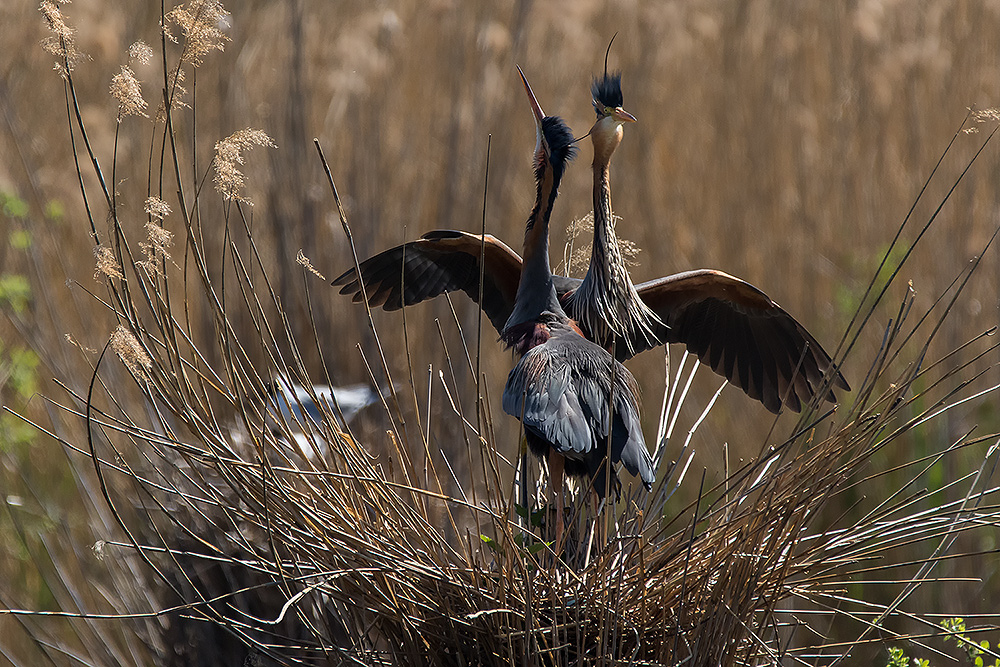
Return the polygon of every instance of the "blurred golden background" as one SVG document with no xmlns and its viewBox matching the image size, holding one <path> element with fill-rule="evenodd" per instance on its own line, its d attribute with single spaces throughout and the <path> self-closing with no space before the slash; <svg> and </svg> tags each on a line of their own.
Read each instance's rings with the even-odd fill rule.
<svg viewBox="0 0 1000 667">
<path fill-rule="evenodd" d="M 293 258 L 300 248 L 329 279 L 352 262 L 311 139 L 318 136 L 329 157 L 362 257 L 433 228 L 480 229 L 487 136 L 492 136 L 486 227 L 516 249 L 533 193 L 529 161 L 534 132 L 513 65 L 521 64 L 547 112 L 563 116 L 580 136 L 593 122 L 588 83 L 602 69 L 606 42 L 618 31 L 609 66 L 623 71 L 626 108 L 637 116 L 614 159 L 612 182 L 619 233 L 642 248 L 632 273 L 636 282 L 690 268 L 717 267 L 758 285 L 805 324 L 832 352 L 871 273 L 969 106 L 992 106 L 1000 76 L 998 3 L 819 2 L 675 3 L 604 5 L 597 3 L 246 3 L 234 8 L 224 53 L 211 54 L 188 86 L 199 115 L 197 158 L 206 169 L 214 142 L 245 126 L 268 131 L 280 148 L 251 154 L 246 167 L 256 226 L 274 263 L 286 308 L 302 301 L 302 287 Z M 3 156 L 0 179 L 3 189 L 31 204 L 31 229 L 47 270 L 33 291 L 36 321 L 47 331 L 78 334 L 67 277 L 91 285 L 92 257 L 65 251 L 87 245 L 59 81 L 50 74 L 51 60 L 38 46 L 45 31 L 33 2 L 12 2 L 3 8 Z M 130 44 L 140 38 L 155 46 L 158 4 L 77 1 L 65 9 L 78 31 L 78 49 L 90 57 L 74 74 L 88 96 L 80 101 L 98 156 L 111 155 L 115 102 L 105 93 Z M 928 305 L 984 243 L 997 223 L 996 156 L 988 152 L 965 180 L 901 277 L 913 281 L 921 304 Z M 364 381 L 356 346 L 365 316 L 331 291 L 317 294 L 321 335 L 337 381 Z M 564 182 L 554 221 L 553 263 L 559 263 L 566 224 L 590 211 L 589 145 L 585 144 Z M 953 343 L 996 322 L 995 263 L 990 259 L 944 338 Z M 148 171 L 149 123 L 126 120 L 118 146 L 118 190 L 142 189 Z M 451 318 L 445 303 L 420 305 L 407 314 L 412 336 L 429 338 L 411 346 L 438 368 L 442 359 L 431 317 Z M 914 219 L 924 221 L 982 139 L 964 135 Z M 769 417 L 733 390 L 725 391 L 726 414 L 740 426 Z M 155 64 L 135 68 L 154 109 L 157 96 Z M 659 382 L 645 368 L 659 366 L 650 353 L 636 366 L 650 395 Z M 857 377 L 877 343 L 875 335 L 847 372 Z M 492 368 L 507 368 L 507 355 L 487 344 Z M 38 215 L 56 203 L 62 215 L 48 225 Z M 461 294 L 454 301 L 468 323 L 474 309 Z M 376 314 L 380 322 L 399 323 L 398 314 Z"/>
<path fill-rule="evenodd" d="M 608 65 L 623 72 L 624 105 L 640 122 L 628 126 L 612 165 L 612 193 L 619 234 L 642 248 L 632 272 L 635 282 L 693 268 L 719 268 L 759 287 L 803 323 L 832 354 L 884 252 L 970 107 L 991 108 L 1000 96 L 1000 3 L 902 0 L 838 3 L 815 0 L 644 2 L 266 2 L 250 0 L 232 5 L 224 52 L 211 54 L 185 85 L 198 118 L 177 114 L 185 182 L 211 188 L 210 163 L 215 142 L 246 126 L 263 129 L 278 149 L 255 149 L 245 164 L 254 234 L 298 341 L 314 338 L 306 307 L 307 288 L 327 368 L 308 344 L 300 346 L 315 381 L 351 384 L 369 379 L 359 349 L 371 359 L 376 354 L 365 312 L 326 284 L 353 263 L 312 139 L 319 138 L 329 160 L 362 258 L 434 228 L 481 229 L 487 146 L 491 146 L 485 204 L 487 230 L 517 249 L 534 193 L 529 166 L 535 131 L 514 66 L 521 65 L 546 113 L 562 116 L 580 137 L 594 121 L 588 85 L 603 68 L 606 44 L 617 31 Z M 0 285 L 0 398 L 59 433 L 66 418 L 33 393 L 62 397 L 52 378 L 84 392 L 94 357 L 116 323 L 86 292 L 101 294 L 69 136 L 63 84 L 40 44 L 47 33 L 34 0 L 9 0 L 0 7 Z M 920 243 L 843 370 L 852 384 L 860 384 L 910 280 L 917 293 L 916 311 L 927 310 L 1000 226 L 1000 154 L 989 145 Z M 63 7 L 85 59 L 73 72 L 95 154 L 108 166 L 114 149 L 116 104 L 107 91 L 133 41 L 159 45 L 159 3 L 79 0 Z M 406 338 L 399 313 L 373 313 L 395 381 L 416 373 L 415 406 L 427 405 L 427 368 L 448 370 L 445 346 L 458 359 L 462 344 L 448 304 L 442 299 L 406 310 Z M 161 64 L 134 67 L 150 106 L 148 118 L 127 118 L 120 127 L 113 185 L 121 195 L 126 233 L 141 239 L 150 156 Z M 774 417 L 730 386 L 697 435 L 695 464 L 713 481 L 721 480 L 723 443 L 734 460 L 758 451 Z M 927 359 L 937 359 L 998 322 L 1000 262 L 993 249 L 936 337 Z M 27 432 L 6 413 L 0 443 L 35 481 L 66 479 L 58 442 Z M 961 133 L 918 206 L 902 238 L 913 240 L 993 127 L 984 123 L 982 133 Z M 560 263 L 567 224 L 591 211 L 590 145 L 586 141 L 564 181 L 553 219 L 553 264 Z M 1000 418 L 992 395 L 953 410 L 926 442 L 904 443 L 931 452 L 977 425 L 997 431 Z M 652 440 L 663 383 L 663 354 L 652 350 L 629 364 L 644 390 L 647 438 Z M 487 323 L 482 339 L 494 415 L 510 360 Z M 202 206 L 206 246 L 210 266 L 221 274 L 226 231 L 215 200 Z M 437 442 L 444 447 L 461 429 L 437 383 L 430 403 Z M 996 572 L 978 574 L 988 581 L 963 588 L 972 610 L 986 611 L 1000 586 Z M 693 421 L 720 383 L 705 369 L 684 413 Z M 477 309 L 460 293 L 453 300 L 469 346 L 474 346 Z M 499 442 L 516 449 L 517 423 L 498 418 Z M 211 339 L 215 325 L 192 303 L 196 333 Z M 994 351 L 974 389 L 999 382 Z M 327 281 L 304 275 L 294 256 L 301 249 Z M 377 416 L 368 417 L 368 442 L 385 431 Z M 473 376 L 457 373 L 458 389 L 474 396 Z M 183 229 L 175 226 L 175 256 L 183 257 Z M 938 484 L 962 472 L 946 468 L 935 473 Z M 54 503 L 69 490 L 37 491 Z M 162 196 L 169 201 L 176 185 L 165 182 Z M 73 508 L 56 513 L 72 522 Z"/>
</svg>

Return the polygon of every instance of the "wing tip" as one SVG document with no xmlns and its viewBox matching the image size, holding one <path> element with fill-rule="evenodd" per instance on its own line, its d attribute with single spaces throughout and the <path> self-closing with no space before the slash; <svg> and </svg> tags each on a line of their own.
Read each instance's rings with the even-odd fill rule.
<svg viewBox="0 0 1000 667">
<path fill-rule="evenodd" d="M 332 281 L 330 282 L 331 286 L 346 285 L 349 281 L 356 280 L 352 276 L 357 273 L 355 268 L 351 268 L 343 273 Z M 340 293 L 344 293 L 343 291 Z"/>
</svg>

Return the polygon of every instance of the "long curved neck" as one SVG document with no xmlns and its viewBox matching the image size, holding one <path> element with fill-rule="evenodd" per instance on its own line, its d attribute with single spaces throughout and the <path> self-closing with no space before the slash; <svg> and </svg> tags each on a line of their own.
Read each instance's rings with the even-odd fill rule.
<svg viewBox="0 0 1000 667">
<path fill-rule="evenodd" d="M 596 158 L 593 167 L 593 204 L 594 226 L 594 240 L 592 247 L 591 267 L 607 267 L 620 253 L 618 242 L 614 230 L 614 223 L 611 202 L 611 195 L 609 165 L 608 161 L 599 164 Z"/>
<path fill-rule="evenodd" d="M 645 340 L 651 344 L 655 341 L 653 326 L 660 320 L 640 298 L 629 276 L 617 237 L 612 213 L 609 169 L 611 156 L 623 137 L 621 126 L 611 118 L 603 118 L 597 122 L 592 130 L 594 149 L 593 175 L 594 235 L 590 267 L 581 284 L 570 298 L 569 313 L 594 340 L 603 346 L 611 345 L 617 335 L 631 352 L 633 341 Z"/>
<path fill-rule="evenodd" d="M 525 284 L 525 277 L 545 278 L 552 275 L 549 260 L 549 221 L 557 192 L 553 169 L 547 164 L 541 168 L 542 172 L 537 183 L 536 201 L 526 224 L 522 250 L 523 258 L 522 271 L 518 297 Z"/>
<path fill-rule="evenodd" d="M 526 224 L 523 249 L 523 262 L 514 308 L 506 327 L 537 319 L 543 312 L 562 313 L 555 290 L 549 259 L 549 220 L 557 194 L 559 179 L 551 165 L 546 162 L 540 167 L 537 182 L 537 194 L 535 204 Z"/>
<path fill-rule="evenodd" d="M 609 281 L 612 266 L 621 262 L 621 253 L 615 232 L 611 201 L 610 174 L 610 165 L 611 157 L 621 140 L 623 133 L 621 127 L 610 118 L 605 118 L 598 121 L 592 130 L 592 139 L 594 147 L 593 176 L 594 180 L 593 187 L 594 239 L 590 267 L 584 280 L 591 283 L 587 286 L 597 290 L 605 289 Z"/>
</svg>

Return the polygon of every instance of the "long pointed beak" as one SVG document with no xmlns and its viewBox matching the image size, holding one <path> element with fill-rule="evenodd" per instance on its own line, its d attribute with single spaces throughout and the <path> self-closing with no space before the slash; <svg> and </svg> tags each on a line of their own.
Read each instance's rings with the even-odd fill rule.
<svg viewBox="0 0 1000 667">
<path fill-rule="evenodd" d="M 524 75 L 520 67 L 516 66 L 518 72 L 520 76 L 529 100 L 536 124 L 540 126 L 543 118 L 544 118 L 544 113 L 536 99 L 531 88 Z"/>
<path fill-rule="evenodd" d="M 626 111 L 621 107 L 616 107 L 612 112 L 612 116 L 617 120 L 623 122 L 637 122 L 637 119 L 633 115 Z"/>
</svg>

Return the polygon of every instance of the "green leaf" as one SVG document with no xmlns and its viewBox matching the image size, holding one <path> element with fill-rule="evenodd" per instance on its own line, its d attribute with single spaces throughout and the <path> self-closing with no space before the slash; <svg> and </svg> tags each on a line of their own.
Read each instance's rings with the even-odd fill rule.
<svg viewBox="0 0 1000 667">
<path fill-rule="evenodd" d="M 528 553 L 533 555 L 537 553 L 548 546 L 551 543 L 540 542 L 530 544 L 527 548 Z"/>
<path fill-rule="evenodd" d="M 531 512 L 530 521 L 530 525 L 536 527 L 540 527 L 547 510 L 547 507 L 542 507 Z M 516 514 L 523 519 L 528 519 L 528 514 L 527 509 L 522 505 L 514 503 L 514 509 Z"/>
<path fill-rule="evenodd" d="M 23 218 L 27 216 L 29 209 L 27 202 L 14 194 L 0 192 L 0 206 L 4 215 L 13 218 Z"/>
<path fill-rule="evenodd" d="M 942 620 L 940 626 L 949 632 L 957 634 L 960 633 L 964 633 L 966 630 L 964 619 L 957 617 L 947 618 Z"/>
<path fill-rule="evenodd" d="M 885 667 L 907 667 L 907 659 L 905 654 L 902 649 L 894 647 L 889 649 L 889 659 Z"/>
<path fill-rule="evenodd" d="M 25 250 L 31 246 L 32 238 L 31 233 L 26 230 L 16 230 L 10 233 L 9 240 L 12 248 L 19 250 Z"/>
<path fill-rule="evenodd" d="M 488 546 L 496 553 L 500 553 L 500 547 L 496 540 L 485 535 L 481 534 L 480 537 L 483 542 Z"/>
<path fill-rule="evenodd" d="M 31 350 L 23 348 L 14 348 L 9 351 L 10 358 L 8 384 L 23 400 L 30 399 L 37 391 L 37 368 L 40 362 L 38 356 Z"/>
<path fill-rule="evenodd" d="M 26 307 L 31 295 L 31 287 L 26 277 L 18 274 L 5 274 L 0 276 L 0 306 L 7 304 L 16 314 L 20 314 Z"/>
<path fill-rule="evenodd" d="M 54 222 L 59 222 L 65 217 L 65 208 L 61 201 L 53 199 L 48 201 L 46 204 L 44 213 L 46 218 Z"/>
</svg>

